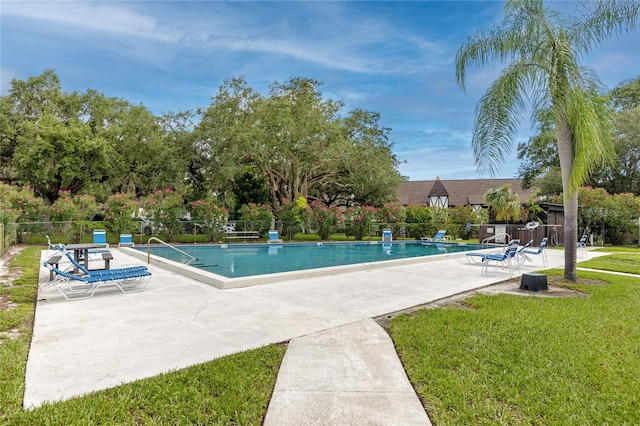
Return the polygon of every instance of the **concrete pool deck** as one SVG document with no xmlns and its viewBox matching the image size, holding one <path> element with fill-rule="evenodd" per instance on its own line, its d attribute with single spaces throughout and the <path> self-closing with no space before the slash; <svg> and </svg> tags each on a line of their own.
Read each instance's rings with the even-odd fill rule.
<svg viewBox="0 0 640 426">
<path fill-rule="evenodd" d="M 58 401 L 208 361 L 227 355 L 279 342 L 292 341 L 291 348 L 308 345 L 326 348 L 306 353 L 324 354 L 327 360 L 317 359 L 316 366 L 327 366 L 315 373 L 323 378 L 320 388 L 290 382 L 312 373 L 303 364 L 310 358 L 288 351 L 278 378 L 271 404 L 285 404 L 270 406 L 266 421 L 270 424 L 288 424 L 286 414 L 300 416 L 302 409 L 315 410 L 305 415 L 315 419 L 328 409 L 344 408 L 342 417 L 332 424 L 347 424 L 357 413 L 357 399 L 366 394 L 357 383 L 351 388 L 345 387 L 345 375 L 357 381 L 354 371 L 366 365 L 381 372 L 363 371 L 377 391 L 369 393 L 376 408 L 383 411 L 380 397 L 389 401 L 389 416 L 399 412 L 397 396 L 413 390 L 397 369 L 395 352 L 371 325 L 370 319 L 406 309 L 509 279 L 508 271 L 489 269 L 487 274 L 481 276 L 481 266 L 467 263 L 463 253 L 439 256 L 438 260 L 322 277 L 307 278 L 243 288 L 222 290 L 152 264 L 148 266 L 154 275 L 144 292 L 123 294 L 116 289 L 101 289 L 91 299 L 68 302 L 54 289 L 39 290 L 32 342 L 27 364 L 24 404 L 26 408 L 39 406 L 48 401 Z M 113 268 L 141 264 L 140 260 L 127 254 L 122 250 L 114 249 Z M 564 251 L 548 249 L 549 267 L 561 267 L 564 262 Z M 379 359 L 353 364 L 369 352 L 371 341 L 381 350 Z M 521 273 L 542 269 L 542 260 L 536 255 L 533 263 L 524 263 Z M 307 404 L 313 392 L 323 392 L 326 405 Z M 392 371 L 389 381 L 376 382 L 375 374 Z M 418 413 L 414 424 L 428 424 L 428 418 Z M 41 268 L 40 281 L 48 281 L 48 270 Z M 344 350 L 354 345 L 365 345 L 365 350 Z M 382 413 L 373 411 L 374 417 L 380 421 Z M 385 390 L 386 383 L 399 387 Z M 602 254 L 589 252 L 589 258 Z M 301 406 L 290 405 L 297 401 Z"/>
</svg>

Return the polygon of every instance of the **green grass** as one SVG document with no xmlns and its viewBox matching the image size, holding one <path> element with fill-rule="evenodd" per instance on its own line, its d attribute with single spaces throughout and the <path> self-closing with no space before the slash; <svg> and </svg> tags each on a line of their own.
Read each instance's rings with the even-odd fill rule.
<svg viewBox="0 0 640 426">
<path fill-rule="evenodd" d="M 640 248 L 636 246 L 607 246 L 599 248 L 593 250 L 597 252 L 618 253 L 640 253 Z"/>
<path fill-rule="evenodd" d="M 464 301 L 468 308 L 452 307 L 423 310 L 395 318 L 390 324 L 391 334 L 409 377 L 435 425 L 485 424 L 597 425 L 606 424 L 625 425 L 640 424 L 640 296 L 640 279 L 601 274 L 580 272 L 579 277 L 602 281 L 602 285 L 570 285 L 589 297 L 553 298 L 526 297 L 509 295 L 478 295 Z"/>
<path fill-rule="evenodd" d="M 0 342 L 0 425 L 87 425 L 108 424 L 131 425 L 137 424 L 154 425 L 182 424 L 233 425 L 260 425 L 265 414 L 280 364 L 286 348 L 281 345 L 273 345 L 233 355 L 192 367 L 61 402 L 46 405 L 30 411 L 21 409 L 24 390 L 25 367 L 30 343 L 37 285 L 38 263 L 41 247 L 25 248 L 10 265 L 22 268 L 23 276 L 10 286 L 1 278 L 3 300 L 10 300 L 13 304 L 11 309 L 0 311 L 0 332 L 18 329 L 19 335 L 16 339 L 3 336 Z"/>
<path fill-rule="evenodd" d="M 637 274 L 640 274 L 640 252 L 635 253 L 615 253 L 611 255 L 599 257 L 586 261 L 579 262 L 576 266 L 594 269 L 613 271 Z"/>
<path fill-rule="evenodd" d="M 569 285 L 589 296 L 570 298 L 545 298 L 502 295 L 480 295 L 464 300 L 466 308 L 453 307 L 422 310 L 395 318 L 390 325 L 392 337 L 409 376 L 435 425 L 479 424 L 620 425 L 640 424 L 640 295 L 640 279 L 597 273 L 578 272 L 580 279 L 589 279 L 588 283 Z M 18 331 L 18 338 L 0 336 L 0 424 L 26 425 L 149 424 L 258 425 L 262 422 L 285 349 L 284 345 L 274 345 L 229 356 L 210 362 L 61 402 L 46 405 L 31 411 L 22 411 L 25 369 L 30 342 L 34 311 L 40 247 L 30 247 L 23 250 L 10 265 L 22 268 L 23 276 L 10 285 L 3 282 L 0 293 L 3 303 L 12 302 L 11 309 L 0 310 L 0 332 Z M 579 265 L 612 270 L 637 270 L 635 255 L 621 253 L 584 262 Z M 560 276 L 560 270 L 549 272 Z"/>
</svg>

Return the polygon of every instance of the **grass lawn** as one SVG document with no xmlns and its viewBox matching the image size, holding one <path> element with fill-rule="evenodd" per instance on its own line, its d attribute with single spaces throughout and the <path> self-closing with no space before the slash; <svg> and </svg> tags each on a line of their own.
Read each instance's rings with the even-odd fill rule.
<svg viewBox="0 0 640 426">
<path fill-rule="evenodd" d="M 508 295 L 478 295 L 464 300 L 464 306 L 426 309 L 399 316 L 390 322 L 391 335 L 408 374 L 435 425 L 489 424 L 592 425 L 598 424 L 633 425 L 640 421 L 640 279 L 608 274 L 579 272 L 579 284 L 560 283 L 583 293 L 583 297 L 545 298 Z M 22 276 L 11 283 L 0 281 L 0 424 L 29 425 L 148 424 L 261 425 L 286 347 L 274 345 L 229 356 L 210 362 L 24 412 L 21 408 L 26 364 L 34 312 L 40 247 L 29 247 L 17 256 L 11 266 L 22 268 Z M 598 259 L 598 268 L 635 270 L 630 254 L 620 253 Z M 561 270 L 550 271 L 550 284 L 560 281 Z M 589 261 L 579 265 L 592 267 Z"/>
<path fill-rule="evenodd" d="M 260 425 L 265 414 L 280 364 L 286 348 L 280 345 L 274 345 L 225 357 L 214 361 L 113 388 L 63 402 L 49 404 L 28 412 L 21 409 L 24 387 L 25 368 L 31 337 L 41 246 L 24 249 L 14 260 L 10 266 L 21 267 L 24 274 L 11 285 L 6 284 L 0 276 L 0 333 L 11 331 L 12 335 L 0 334 L 0 425 L 129 425 L 139 424 L 152 425 L 196 424 L 219 425 Z"/>
<path fill-rule="evenodd" d="M 579 272 L 579 284 L 562 284 L 584 293 L 587 297 L 542 298 L 511 295 L 477 295 L 464 301 L 464 307 L 448 307 L 422 310 L 395 318 L 390 325 L 392 337 L 408 375 L 435 425 L 486 424 L 597 425 L 606 424 L 625 425 L 640 424 L 640 278 L 631 278 L 599 273 Z M 612 263 L 617 264 L 620 255 L 614 255 Z"/>
<path fill-rule="evenodd" d="M 578 263 L 578 267 L 621 272 L 636 274 L 640 274 L 640 252 L 636 253 L 616 253 L 609 256 L 600 257 Z"/>
</svg>

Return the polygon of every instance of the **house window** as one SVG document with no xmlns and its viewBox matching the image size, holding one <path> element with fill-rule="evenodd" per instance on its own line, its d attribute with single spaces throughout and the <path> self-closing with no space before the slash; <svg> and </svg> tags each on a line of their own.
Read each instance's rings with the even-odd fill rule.
<svg viewBox="0 0 640 426">
<path fill-rule="evenodd" d="M 432 196 L 430 197 L 429 198 L 429 205 L 433 207 L 441 207 L 448 208 L 448 196 Z"/>
<path fill-rule="evenodd" d="M 480 211 L 483 207 L 482 204 L 475 204 L 473 205 L 472 206 L 472 212 L 476 212 Z"/>
</svg>

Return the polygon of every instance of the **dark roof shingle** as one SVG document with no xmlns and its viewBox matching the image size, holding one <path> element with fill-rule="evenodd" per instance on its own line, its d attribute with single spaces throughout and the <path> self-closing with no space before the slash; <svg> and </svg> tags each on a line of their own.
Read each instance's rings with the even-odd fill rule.
<svg viewBox="0 0 640 426">
<path fill-rule="evenodd" d="M 525 190 L 521 187 L 521 179 L 512 178 L 510 179 L 479 179 L 457 180 L 444 180 L 406 181 L 400 184 L 397 193 L 399 201 L 404 205 L 426 205 L 430 195 L 448 195 L 449 199 L 449 206 L 459 206 L 484 204 L 484 195 L 488 190 L 500 188 L 506 184 L 509 184 L 514 193 L 518 194 L 522 203 L 525 203 L 530 197 L 534 190 L 533 188 Z M 446 192 L 442 194 L 437 182 L 440 183 Z"/>
</svg>

